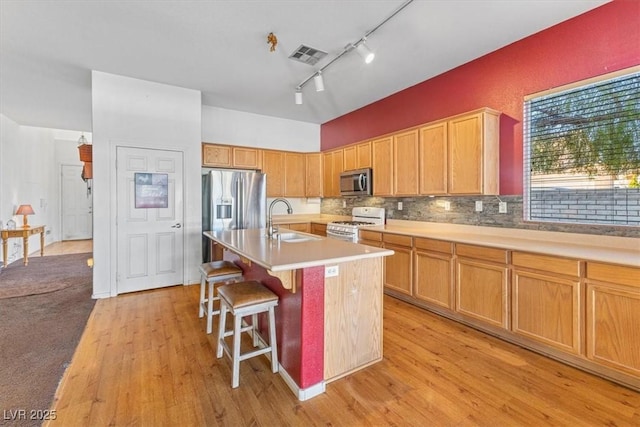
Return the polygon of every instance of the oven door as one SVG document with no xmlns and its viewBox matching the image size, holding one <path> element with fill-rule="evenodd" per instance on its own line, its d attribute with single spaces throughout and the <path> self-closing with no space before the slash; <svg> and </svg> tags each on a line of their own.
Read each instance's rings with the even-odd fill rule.
<svg viewBox="0 0 640 427">
<path fill-rule="evenodd" d="M 327 238 L 328 238 L 345 241 L 350 242 L 356 242 L 357 240 L 357 230 L 355 233 L 351 232 L 341 232 L 327 228 L 326 233 Z"/>
</svg>

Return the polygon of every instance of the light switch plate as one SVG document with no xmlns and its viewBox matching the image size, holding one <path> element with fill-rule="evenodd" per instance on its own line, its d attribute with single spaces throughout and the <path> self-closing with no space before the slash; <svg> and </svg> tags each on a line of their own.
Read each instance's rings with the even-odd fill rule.
<svg viewBox="0 0 640 427">
<path fill-rule="evenodd" d="M 445 201 L 444 204 L 444 210 L 446 211 L 450 211 L 451 209 L 451 202 L 449 201 Z"/>
<path fill-rule="evenodd" d="M 483 210 L 483 202 L 481 201 L 475 201 L 475 211 L 478 212 L 482 212 Z"/>
<path fill-rule="evenodd" d="M 401 211 L 403 210 L 403 202 L 398 202 L 397 207 L 398 210 Z"/>
<path fill-rule="evenodd" d="M 499 202 L 499 213 L 507 213 L 507 202 Z"/>
</svg>

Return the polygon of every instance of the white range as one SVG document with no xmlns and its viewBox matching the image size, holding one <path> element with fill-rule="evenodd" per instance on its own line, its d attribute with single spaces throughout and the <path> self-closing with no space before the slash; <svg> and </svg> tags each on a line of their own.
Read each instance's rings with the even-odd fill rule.
<svg viewBox="0 0 640 427">
<path fill-rule="evenodd" d="M 326 235 L 330 238 L 357 243 L 358 239 L 358 229 L 362 227 L 385 225 L 385 209 L 373 207 L 357 207 L 352 209 L 352 217 L 351 221 L 334 221 L 327 224 Z"/>
</svg>

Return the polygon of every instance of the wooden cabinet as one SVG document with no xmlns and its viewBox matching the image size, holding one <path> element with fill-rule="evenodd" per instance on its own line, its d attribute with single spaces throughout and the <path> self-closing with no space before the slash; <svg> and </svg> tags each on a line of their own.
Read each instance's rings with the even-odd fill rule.
<svg viewBox="0 0 640 427">
<path fill-rule="evenodd" d="M 507 265 L 508 261 L 507 250 L 460 244 L 455 244 L 456 258 L 456 311 L 460 313 L 482 321 L 493 326 L 509 329 L 509 285 Z"/>
<path fill-rule="evenodd" d="M 305 153 L 305 160 L 306 167 L 305 172 L 305 197 L 323 197 L 322 182 L 323 173 L 322 162 L 322 153 Z"/>
<path fill-rule="evenodd" d="M 310 233 L 317 235 L 326 237 L 326 232 L 327 224 L 321 223 L 311 223 L 310 226 Z"/>
<path fill-rule="evenodd" d="M 581 286 L 580 282 L 581 262 L 577 260 L 514 251 L 512 255 L 512 332 L 527 337 L 564 351 L 576 354 L 581 354 L 581 341 L 583 320 L 580 308 L 581 304 Z"/>
<path fill-rule="evenodd" d="M 277 227 L 284 229 L 289 229 L 293 231 L 297 231 L 309 233 L 311 229 L 310 227 L 310 223 L 289 223 L 287 224 L 277 224 Z"/>
<path fill-rule="evenodd" d="M 414 283 L 413 296 L 420 300 L 452 311 L 454 310 L 453 249 L 453 243 L 444 241 L 425 238 L 416 238 L 414 240 Z"/>
<path fill-rule="evenodd" d="M 447 140 L 447 122 L 444 121 L 424 127 L 420 129 L 419 153 L 419 193 L 425 195 L 433 195 L 446 194 L 448 189 L 447 182 L 447 173 L 448 169 L 447 164 L 448 155 Z"/>
<path fill-rule="evenodd" d="M 261 169 L 262 165 L 262 150 L 253 148 L 202 143 L 202 165 L 206 167 L 236 168 L 251 169 Z"/>
<path fill-rule="evenodd" d="M 393 136 L 393 190 L 393 194 L 397 196 L 409 196 L 418 194 L 419 180 L 417 179 L 419 175 L 418 148 L 419 134 L 418 130 L 413 130 L 401 133 Z"/>
<path fill-rule="evenodd" d="M 284 195 L 287 197 L 295 197 L 299 198 L 306 197 L 306 183 L 305 185 L 306 170 L 305 153 L 285 152 Z"/>
<path fill-rule="evenodd" d="M 280 151 L 264 150 L 263 153 L 263 165 L 262 172 L 266 174 L 267 180 L 267 197 L 285 197 L 285 153 Z"/>
<path fill-rule="evenodd" d="M 640 268 L 636 268 L 595 262 L 586 262 L 586 355 L 588 359 L 613 369 L 640 377 Z"/>
<path fill-rule="evenodd" d="M 499 194 L 499 113 L 488 108 L 453 118 L 448 121 L 448 194 Z"/>
<path fill-rule="evenodd" d="M 412 242 L 414 238 L 407 236 L 384 233 L 382 237 L 383 247 L 394 251 L 393 255 L 385 257 L 384 281 L 384 285 L 386 289 L 412 296 L 413 261 Z"/>
<path fill-rule="evenodd" d="M 389 196 L 393 195 L 394 162 L 393 159 L 393 137 L 384 138 L 372 141 L 373 195 L 378 196 Z"/>
<path fill-rule="evenodd" d="M 378 247 L 382 247 L 382 233 L 373 231 L 359 229 L 359 238 L 358 243 L 371 246 Z"/>
<path fill-rule="evenodd" d="M 339 183 L 340 177 L 340 173 L 343 172 L 343 149 L 324 152 L 323 155 L 323 191 L 324 197 L 340 197 L 340 187 Z"/>
<path fill-rule="evenodd" d="M 370 168 L 372 163 L 371 156 L 372 158 L 371 149 L 371 141 L 361 143 L 345 147 L 343 150 L 344 154 L 344 170 L 346 171 L 366 168 Z"/>
</svg>

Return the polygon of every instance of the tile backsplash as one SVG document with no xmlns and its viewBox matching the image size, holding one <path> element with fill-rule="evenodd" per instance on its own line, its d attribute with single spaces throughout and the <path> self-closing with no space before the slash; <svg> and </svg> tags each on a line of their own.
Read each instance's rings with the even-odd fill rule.
<svg viewBox="0 0 640 427">
<path fill-rule="evenodd" d="M 509 228 L 550 231 L 629 237 L 640 237 L 640 227 L 624 226 L 615 226 L 584 224 L 567 224 L 540 222 L 524 222 L 523 217 L 523 196 L 461 196 L 457 197 L 445 196 L 437 197 L 406 197 L 402 198 L 360 197 L 323 198 L 321 204 L 321 213 L 326 214 L 345 215 L 350 216 L 352 207 L 368 206 L 385 208 L 387 219 L 448 223 Z M 507 213 L 499 213 L 499 201 L 506 202 L 507 206 Z M 483 210 L 479 212 L 475 211 L 476 201 L 481 201 Z M 444 210 L 448 201 L 451 210 Z M 402 210 L 398 209 L 398 204 L 402 202 Z"/>
</svg>

